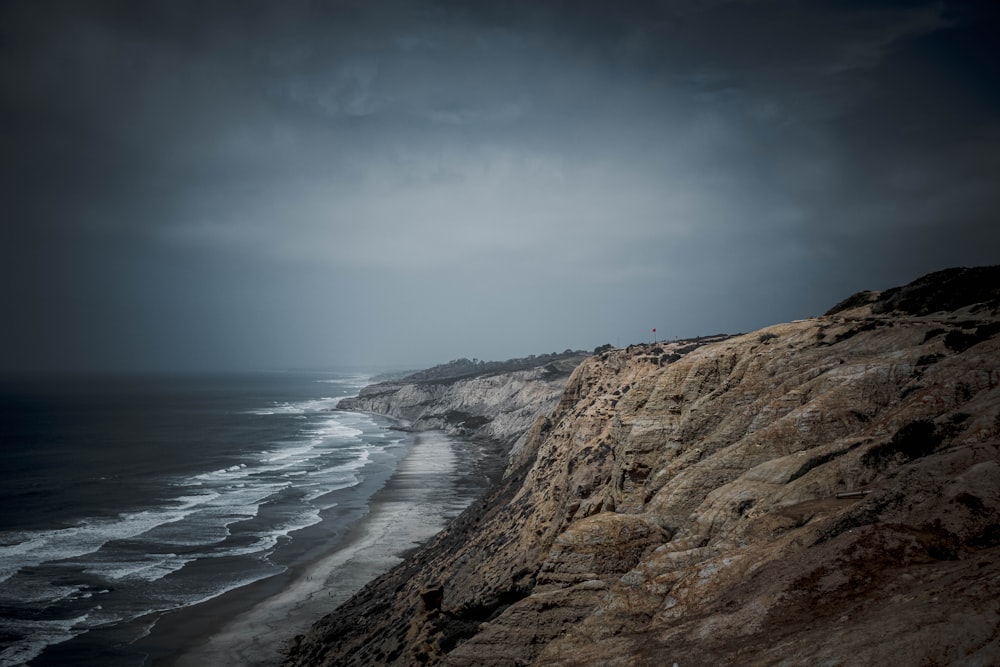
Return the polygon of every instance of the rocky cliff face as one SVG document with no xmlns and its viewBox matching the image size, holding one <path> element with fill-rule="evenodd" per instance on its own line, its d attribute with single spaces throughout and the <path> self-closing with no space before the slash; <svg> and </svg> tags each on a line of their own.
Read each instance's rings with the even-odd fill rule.
<svg viewBox="0 0 1000 667">
<path fill-rule="evenodd" d="M 364 388 L 357 397 L 342 400 L 337 406 L 342 409 L 366 411 L 406 420 L 412 430 L 443 430 L 453 435 L 487 438 L 509 448 L 525 435 L 538 415 L 550 413 L 557 405 L 572 371 L 585 357 L 578 354 L 562 354 L 544 358 L 533 366 L 520 359 L 515 370 L 493 370 L 483 373 L 470 373 L 460 377 L 441 377 L 429 371 L 395 381 L 381 383 Z"/>
<path fill-rule="evenodd" d="M 499 486 L 400 567 L 378 579 L 294 643 L 288 665 L 433 664 L 457 665 L 938 664 L 1000 664 L 1000 268 L 936 273 L 897 291 L 857 294 L 823 317 L 775 326 L 747 335 L 606 351 L 577 368 L 550 417 L 537 420 Z"/>
</svg>

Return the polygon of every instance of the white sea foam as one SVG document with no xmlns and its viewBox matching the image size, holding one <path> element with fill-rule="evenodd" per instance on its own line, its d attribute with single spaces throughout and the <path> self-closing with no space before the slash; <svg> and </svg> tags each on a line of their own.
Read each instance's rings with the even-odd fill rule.
<svg viewBox="0 0 1000 667">
<path fill-rule="evenodd" d="M 303 512 L 292 518 L 280 523 L 275 526 L 271 534 L 275 538 L 287 536 L 292 532 L 317 524 L 321 519 L 318 508 L 314 508 Z"/>
<path fill-rule="evenodd" d="M 112 562 L 92 563 L 84 572 L 99 576 L 106 580 L 115 581 L 132 581 L 153 582 L 181 569 L 195 558 L 189 556 L 184 557 L 172 553 L 145 556 L 140 559 L 122 562 Z"/>
<path fill-rule="evenodd" d="M 243 546 L 233 546 L 227 547 L 224 551 L 219 554 L 227 557 L 246 556 L 250 556 L 267 557 L 277 544 L 279 539 L 283 535 L 271 531 L 265 533 L 254 535 L 255 541 Z"/>
<path fill-rule="evenodd" d="M 317 427 L 304 432 L 312 437 L 314 443 L 333 438 L 355 441 L 360 436 L 364 434 L 363 430 L 346 425 L 340 420 L 336 418 L 332 418 L 327 420 Z"/>
<path fill-rule="evenodd" d="M 12 546 L 0 547 L 0 582 L 6 581 L 24 567 L 30 567 L 53 561 L 74 558 L 93 553 L 112 540 L 133 538 L 159 526 L 177 521 L 191 513 L 192 509 L 220 496 L 217 492 L 211 491 L 203 494 L 183 496 L 176 499 L 172 505 L 166 507 L 121 514 L 116 518 L 86 520 L 75 526 L 62 529 L 6 533 L 3 538 L 5 543 L 13 542 Z"/>
<path fill-rule="evenodd" d="M 76 592 L 70 595 L 68 599 L 88 599 L 98 595 L 109 593 L 111 589 L 96 589 L 98 590 L 78 588 Z"/>
<path fill-rule="evenodd" d="M 64 529 L 3 534 L 0 538 L 0 581 L 5 581 L 23 568 L 54 561 L 78 558 L 96 552 L 111 540 L 130 539 L 182 546 L 195 546 L 222 541 L 229 536 L 227 526 L 257 516 L 261 504 L 278 492 L 292 484 L 291 480 L 270 483 L 251 478 L 279 472 L 285 477 L 316 479 L 335 476 L 331 481 L 309 491 L 305 497 L 307 502 L 330 492 L 358 484 L 357 478 L 336 475 L 357 470 L 368 464 L 373 453 L 382 448 L 360 445 L 363 431 L 344 424 L 336 419 L 330 419 L 306 433 L 316 437 L 309 443 L 290 443 L 283 447 L 262 452 L 257 464 L 236 464 L 198 475 L 184 483 L 187 488 L 200 487 L 198 492 L 180 496 L 168 505 L 120 515 L 113 519 L 91 519 Z M 125 563 L 108 572 L 108 577 L 114 579 L 146 573 L 154 581 L 184 565 L 166 564 L 161 569 L 145 563 Z M 336 455 L 349 455 L 351 460 L 315 469 L 302 468 L 304 464 L 329 454 L 317 444 L 328 439 L 341 443 L 354 438 L 360 446 L 335 448 Z M 318 519 L 310 518 L 294 523 L 296 527 L 275 529 L 282 534 L 315 523 Z M 350 417 L 365 417 L 354 413 Z"/>
<path fill-rule="evenodd" d="M 344 478 L 308 485 L 312 489 L 304 498 L 305 502 L 313 503 L 323 497 L 336 491 L 355 486 L 360 483 L 358 477 L 353 475 Z M 324 502 L 320 502 L 319 507 L 322 511 L 336 506 L 337 502 L 328 503 Z"/>
<path fill-rule="evenodd" d="M 182 523 L 160 526 L 137 537 L 141 541 L 174 546 L 207 546 L 224 541 L 230 534 L 228 527 L 235 523 L 257 517 L 261 505 L 282 490 L 288 488 L 290 482 L 279 482 L 233 485 L 221 488 L 217 497 L 186 517 Z"/>
<path fill-rule="evenodd" d="M 16 665 L 24 665 L 39 655 L 47 646 L 63 642 L 77 635 L 86 624 L 89 614 L 85 614 L 74 618 L 61 620 L 33 620 L 11 619 L 7 624 L 10 629 L 25 638 L 6 647 L 0 652 L 0 667 L 12 667 Z"/>
<path fill-rule="evenodd" d="M 114 627 L 138 616 L 197 603 L 284 571 L 268 558 L 298 531 L 321 522 L 323 512 L 337 505 L 337 491 L 360 484 L 362 470 L 376 454 L 403 441 L 397 434 L 385 430 L 376 419 L 362 413 L 332 411 L 340 396 L 278 403 L 248 412 L 258 415 L 285 415 L 285 421 L 247 418 L 247 422 L 285 429 L 284 437 L 243 449 L 238 460 L 165 481 L 178 496 L 172 500 L 109 517 L 92 517 L 58 530 L 0 531 L 0 599 L 33 609 L 89 608 L 89 614 L 59 621 L 22 621 L 2 618 L 0 631 L 29 637 L 22 643 L 2 648 L 0 665 L 22 664 L 40 653 L 46 646 L 67 640 L 98 625 Z M 323 393 L 343 393 L 365 384 L 366 378 L 328 381 L 339 386 Z M 240 561 L 213 560 L 238 557 Z"/>
<path fill-rule="evenodd" d="M 261 461 L 264 463 L 273 463 L 290 459 L 301 460 L 304 455 L 311 453 L 314 449 L 314 445 L 310 443 L 293 447 L 289 447 L 281 450 L 270 452 L 263 452 Z"/>
<path fill-rule="evenodd" d="M 62 584 L 29 578 L 12 580 L 4 585 L 0 598 L 6 602 L 13 601 L 19 603 L 50 603 L 71 598 L 77 595 L 81 589 L 80 585 L 68 583 Z"/>
<path fill-rule="evenodd" d="M 296 415 L 320 412 L 333 409 L 342 397 L 324 397 L 322 398 L 291 402 L 275 402 L 269 407 L 254 409 L 249 411 L 250 414 L 263 415 Z"/>
<path fill-rule="evenodd" d="M 250 474 L 253 470 L 248 470 L 246 464 L 239 464 L 201 474 L 195 476 L 193 480 L 204 481 L 230 480 L 245 477 Z"/>
<path fill-rule="evenodd" d="M 362 450 L 357 452 L 355 458 L 346 462 L 308 472 L 308 477 L 324 477 L 331 474 L 355 471 L 361 469 L 370 462 L 371 458 L 372 452 L 368 450 Z"/>
</svg>

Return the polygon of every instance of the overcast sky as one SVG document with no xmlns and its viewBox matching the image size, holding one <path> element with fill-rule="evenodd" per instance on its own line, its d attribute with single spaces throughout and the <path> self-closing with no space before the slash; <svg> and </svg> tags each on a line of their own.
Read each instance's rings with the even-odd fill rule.
<svg viewBox="0 0 1000 667">
<path fill-rule="evenodd" d="M 944 267 L 1000 263 L 1000 23 L 994 3 L 721 1 L 605 2 L 188 2 L 0 2 L 0 370 L 215 370 L 385 364 L 426 365 L 465 356 L 489 359 L 649 340 L 653 326 L 662 338 L 747 330 L 820 313 L 855 290 L 888 288 Z"/>
</svg>

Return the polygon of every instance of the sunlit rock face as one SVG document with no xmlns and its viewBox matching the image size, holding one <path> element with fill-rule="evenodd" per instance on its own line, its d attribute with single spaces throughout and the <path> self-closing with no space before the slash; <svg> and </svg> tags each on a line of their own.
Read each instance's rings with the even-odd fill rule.
<svg viewBox="0 0 1000 667">
<path fill-rule="evenodd" d="M 745 335 L 646 345 L 602 352 L 577 367 L 551 413 L 537 419 L 512 456 L 502 483 L 400 567 L 374 582 L 293 645 L 288 665 L 415 664 L 477 665 L 938 664 L 1000 664 L 1000 269 L 941 271 L 900 289 L 856 295 L 822 317 L 774 326 Z"/>
</svg>

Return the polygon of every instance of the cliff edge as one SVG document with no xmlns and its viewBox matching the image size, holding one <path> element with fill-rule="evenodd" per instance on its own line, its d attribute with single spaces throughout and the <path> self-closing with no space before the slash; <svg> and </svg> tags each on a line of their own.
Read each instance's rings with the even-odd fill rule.
<svg viewBox="0 0 1000 667">
<path fill-rule="evenodd" d="M 749 334 L 604 351 L 578 366 L 550 415 L 534 421 L 499 485 L 402 564 L 373 582 L 291 645 L 286 665 L 472 665 L 927 664 L 980 665 L 1000 663 L 1000 267 L 940 271 L 894 291 L 858 293 L 819 318 L 777 325 Z"/>
</svg>

